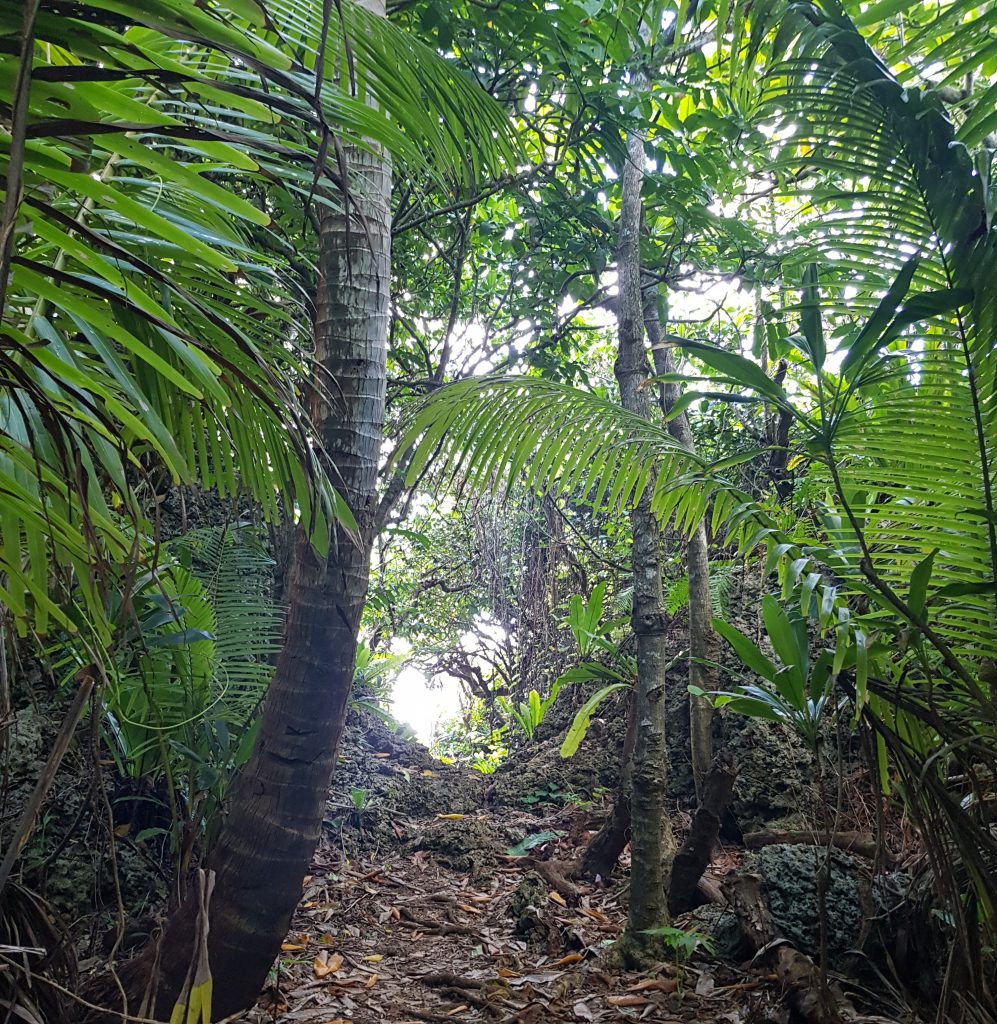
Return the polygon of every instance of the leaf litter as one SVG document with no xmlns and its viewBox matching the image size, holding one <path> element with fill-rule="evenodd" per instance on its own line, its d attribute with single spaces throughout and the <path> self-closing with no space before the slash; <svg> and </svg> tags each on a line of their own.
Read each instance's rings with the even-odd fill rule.
<svg viewBox="0 0 997 1024">
<path fill-rule="evenodd" d="M 779 993 L 759 967 L 746 973 L 698 954 L 683 967 L 665 960 L 640 974 L 611 968 L 606 955 L 625 924 L 625 876 L 604 887 L 568 878 L 570 866 L 599 820 L 589 808 L 494 805 L 488 798 L 488 778 L 436 763 L 416 744 L 392 744 L 388 751 L 369 751 L 355 737 L 338 767 L 322 837 L 273 976 L 256 1007 L 233 1024 L 451 1024 L 540 1024 L 547 1021 L 586 1022 L 654 1021 L 663 1024 L 746 1024 L 750 1021 L 786 1022 Z M 368 793 L 367 809 L 359 823 L 347 813 L 350 789 L 360 786 Z"/>
</svg>

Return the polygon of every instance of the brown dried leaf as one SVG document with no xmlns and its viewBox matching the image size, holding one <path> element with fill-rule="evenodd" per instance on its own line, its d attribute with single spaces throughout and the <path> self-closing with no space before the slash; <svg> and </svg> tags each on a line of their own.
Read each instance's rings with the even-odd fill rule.
<svg viewBox="0 0 997 1024">
<path fill-rule="evenodd" d="M 646 978 L 641 980 L 629 987 L 628 991 L 659 991 L 668 994 L 675 992 L 678 987 L 678 982 L 676 978 Z"/>
<path fill-rule="evenodd" d="M 616 996 L 607 996 L 606 999 L 608 1005 L 619 1007 L 631 1007 L 644 1006 L 652 1002 L 645 997 L 637 995 L 618 995 Z"/>
</svg>

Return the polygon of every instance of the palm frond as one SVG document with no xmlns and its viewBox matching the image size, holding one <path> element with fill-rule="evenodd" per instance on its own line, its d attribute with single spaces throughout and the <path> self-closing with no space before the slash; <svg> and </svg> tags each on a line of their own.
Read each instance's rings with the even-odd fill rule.
<svg viewBox="0 0 997 1024">
<path fill-rule="evenodd" d="M 288 271 L 288 250 L 272 229 L 272 212 L 283 191 L 300 210 L 314 190 L 316 201 L 335 204 L 348 183 L 321 162 L 327 132 L 362 145 L 379 145 L 439 178 L 464 182 L 514 156 L 507 123 L 495 102 L 435 54 L 348 2 L 323 51 L 320 7 L 282 0 L 266 11 L 252 1 L 225 8 L 152 0 L 140 3 L 43 1 L 38 8 L 23 158 L 23 195 L 0 336 L 0 492 L 3 496 L 0 591 L 22 630 L 94 628 L 97 647 L 109 642 L 107 581 L 114 568 L 139 555 L 142 534 L 153 534 L 136 494 L 136 482 L 155 466 L 174 481 L 250 495 L 269 519 L 294 514 L 325 544 L 329 518 L 353 519 L 329 481 L 309 425 L 298 383 L 307 379 L 311 310 Z M 19 71 L 20 14 L 9 5 L 0 13 L 0 35 L 15 44 L 0 48 L 0 80 L 12 85 Z M 0 174 L 23 154 L 0 136 Z"/>
<path fill-rule="evenodd" d="M 934 551 L 932 589 L 938 631 L 973 657 L 992 656 L 997 645 L 997 607 L 992 589 L 997 551 L 993 519 L 995 395 L 994 360 L 997 252 L 979 176 L 933 93 L 902 88 L 843 14 L 820 15 L 808 6 L 794 13 L 795 52 L 771 69 L 763 87 L 758 118 L 771 119 L 784 137 L 777 166 L 811 176 L 813 215 L 803 230 L 804 259 L 818 261 L 812 300 L 841 339 L 836 357 L 848 384 L 828 384 L 810 444 L 834 466 L 844 506 L 830 509 L 844 542 L 836 567 L 857 584 L 871 567 L 897 594 L 905 593 L 913 568 Z M 859 522 L 870 550 L 858 549 L 851 516 Z M 800 336 L 818 374 L 825 372 L 808 338 Z M 803 316 L 805 289 L 796 310 Z M 944 594 L 960 593 L 946 603 Z"/>
<path fill-rule="evenodd" d="M 704 516 L 710 491 L 704 460 L 677 443 L 664 427 L 626 411 L 612 400 L 555 382 L 535 378 L 507 377 L 466 380 L 449 385 L 428 399 L 412 419 L 399 448 L 414 448 L 407 479 L 414 483 L 432 459 L 436 472 L 474 490 L 500 489 L 519 481 L 536 491 L 570 493 L 601 508 L 618 510 L 632 506 L 650 487 L 653 512 L 663 519 L 674 517 L 685 528 L 693 528 Z"/>
</svg>

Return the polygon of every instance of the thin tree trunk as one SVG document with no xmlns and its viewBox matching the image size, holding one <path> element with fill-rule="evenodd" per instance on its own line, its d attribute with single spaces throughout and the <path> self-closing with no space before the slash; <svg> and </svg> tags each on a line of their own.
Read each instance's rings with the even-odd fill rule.
<svg viewBox="0 0 997 1024">
<path fill-rule="evenodd" d="M 646 930 L 668 924 L 667 878 L 674 846 L 665 806 L 667 762 L 665 728 L 666 621 L 660 560 L 662 541 L 660 527 L 650 508 L 650 487 L 632 512 L 633 626 L 637 640 L 637 680 L 634 698 L 636 727 L 632 773 L 631 820 L 632 867 L 628 921 L 622 949 L 625 958 L 647 944 Z M 645 154 L 643 132 L 634 132 L 628 137 L 626 166 L 623 175 L 617 263 L 619 276 L 618 353 L 614 368 L 624 408 L 647 418 L 649 411 L 645 382 L 648 378 L 648 356 L 645 348 L 640 271 L 639 235 Z M 646 84 L 646 78 L 638 71 L 634 83 L 639 92 Z"/>
<path fill-rule="evenodd" d="M 251 759 L 231 785 L 223 828 L 206 864 L 217 876 L 212 900 L 209 956 L 214 985 L 212 1019 L 221 1019 L 254 1003 L 286 935 L 320 833 L 327 792 L 343 728 L 354 674 L 357 636 L 368 589 L 369 559 L 376 509 L 376 483 L 381 450 L 385 396 L 390 264 L 390 162 L 363 149 L 347 148 L 352 193 L 346 214 L 321 208 L 315 330 L 316 357 L 325 386 L 313 401 L 313 419 L 335 469 L 334 481 L 361 527 L 358 539 L 335 527 L 328 557 L 318 557 L 302 530 L 296 537 L 284 642 L 264 706 L 259 734 Z M 157 1007 L 168 1015 L 181 988 L 194 949 L 197 894 L 192 892 L 168 924 L 159 949 Z M 128 995 L 141 993 L 145 979 L 129 971 Z M 366 5 L 383 15 L 383 0 Z"/>
<path fill-rule="evenodd" d="M 686 562 L 689 598 L 689 647 L 690 651 L 689 684 L 709 693 L 718 689 L 716 634 L 712 626 L 713 613 L 709 577 L 709 548 L 705 522 L 701 521 L 686 543 Z M 709 699 L 689 694 L 691 760 L 697 798 L 702 802 L 705 780 L 712 764 L 712 730 L 713 708 Z M 671 351 L 663 342 L 654 293 L 645 292 L 644 313 L 645 324 L 656 374 L 673 373 L 676 368 Z M 667 421 L 667 429 L 675 440 L 691 451 L 695 451 L 695 442 L 687 415 L 684 411 Z M 667 417 L 679 397 L 680 390 L 677 384 L 665 383 L 661 389 L 662 410 Z"/>
</svg>

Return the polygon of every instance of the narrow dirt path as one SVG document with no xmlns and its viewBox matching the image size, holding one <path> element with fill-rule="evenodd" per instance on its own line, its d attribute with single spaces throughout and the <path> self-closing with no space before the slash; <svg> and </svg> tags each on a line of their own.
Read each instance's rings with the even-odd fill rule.
<svg viewBox="0 0 997 1024">
<path fill-rule="evenodd" d="M 522 807 L 496 805 L 488 778 L 430 761 L 424 750 L 413 744 L 390 744 L 380 752 L 360 743 L 345 753 L 329 803 L 327 827 L 282 954 L 274 982 L 243 1022 L 310 1022 L 314 1024 L 401 1024 L 405 1022 L 508 1022 L 645 1020 L 666 1023 L 771 1021 L 779 997 L 763 973 L 747 976 L 712 960 L 695 957 L 682 967 L 664 961 L 642 974 L 610 972 L 604 959 L 625 918 L 618 885 L 605 888 L 571 882 L 559 865 L 573 857 L 600 813 L 584 801 L 557 806 L 524 793 Z"/>
</svg>

